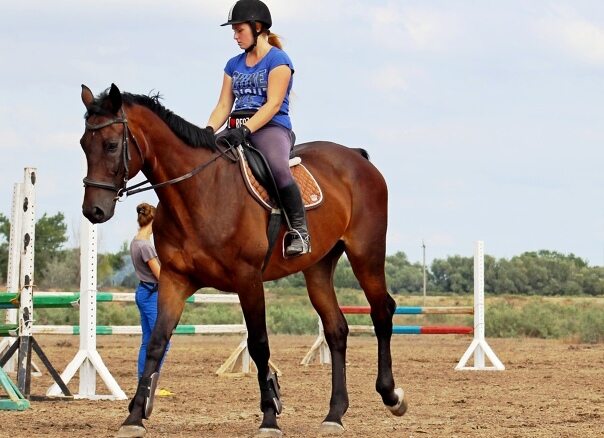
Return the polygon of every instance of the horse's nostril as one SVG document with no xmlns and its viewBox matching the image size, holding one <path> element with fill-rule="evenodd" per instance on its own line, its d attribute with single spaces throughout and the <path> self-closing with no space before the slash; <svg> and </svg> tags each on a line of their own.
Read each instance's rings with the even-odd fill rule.
<svg viewBox="0 0 604 438">
<path fill-rule="evenodd" d="M 104 219 L 105 215 L 102 209 L 98 207 L 97 208 L 95 205 L 93 214 L 94 216 L 97 220 L 101 220 Z"/>
<path fill-rule="evenodd" d="M 97 206 L 91 206 L 89 207 L 83 207 L 82 211 L 85 217 L 89 219 L 93 223 L 100 223 L 106 221 L 107 217 L 103 209 Z"/>
</svg>

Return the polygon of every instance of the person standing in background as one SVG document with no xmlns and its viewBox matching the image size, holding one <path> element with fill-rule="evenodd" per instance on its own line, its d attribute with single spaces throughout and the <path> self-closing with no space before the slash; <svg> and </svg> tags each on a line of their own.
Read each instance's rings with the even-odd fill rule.
<svg viewBox="0 0 604 438">
<path fill-rule="evenodd" d="M 156 208 L 148 203 L 141 203 L 136 207 L 139 230 L 130 245 L 131 258 L 139 282 L 135 294 L 135 301 L 139 311 L 142 331 L 142 339 L 138 357 L 138 379 L 142 378 L 146 359 L 147 348 L 157 317 L 158 285 L 161 267 L 155 248 L 151 240 L 153 219 L 155 215 Z"/>
</svg>

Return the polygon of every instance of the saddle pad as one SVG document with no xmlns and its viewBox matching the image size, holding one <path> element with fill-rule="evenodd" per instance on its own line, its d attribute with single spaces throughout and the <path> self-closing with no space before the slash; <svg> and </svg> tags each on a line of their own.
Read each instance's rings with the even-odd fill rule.
<svg viewBox="0 0 604 438">
<path fill-rule="evenodd" d="M 306 210 L 318 207 L 323 200 L 323 194 L 316 180 L 308 170 L 301 162 L 300 157 L 296 157 L 290 160 L 290 166 L 294 180 L 296 181 L 301 192 L 304 205 Z M 254 177 L 246 159 L 243 153 L 239 149 L 240 160 L 242 173 L 248 190 L 255 199 L 263 206 L 267 209 L 271 210 L 276 207 L 266 190 Z"/>
</svg>

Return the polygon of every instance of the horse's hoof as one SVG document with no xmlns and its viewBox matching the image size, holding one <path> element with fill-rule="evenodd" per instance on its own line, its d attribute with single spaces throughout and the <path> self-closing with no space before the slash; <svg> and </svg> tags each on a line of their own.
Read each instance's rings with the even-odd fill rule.
<svg viewBox="0 0 604 438">
<path fill-rule="evenodd" d="M 120 427 L 120 428 L 115 438 L 129 438 L 144 437 L 146 433 L 146 429 L 142 426 L 132 425 L 124 425 Z"/>
<path fill-rule="evenodd" d="M 254 438 L 280 438 L 284 435 L 283 434 L 281 430 L 277 428 L 270 428 L 266 427 L 264 428 L 260 428 L 258 432 L 254 435 Z"/>
<path fill-rule="evenodd" d="M 340 424 L 336 422 L 324 421 L 321 425 L 319 431 L 319 436 L 323 437 L 324 436 L 338 436 L 344 434 L 344 427 Z"/>
<path fill-rule="evenodd" d="M 401 388 L 396 388 L 395 393 L 398 397 L 398 403 L 393 406 L 387 406 L 390 411 L 391 411 L 393 415 L 398 416 L 403 416 L 407 410 L 408 406 L 403 389 Z"/>
</svg>

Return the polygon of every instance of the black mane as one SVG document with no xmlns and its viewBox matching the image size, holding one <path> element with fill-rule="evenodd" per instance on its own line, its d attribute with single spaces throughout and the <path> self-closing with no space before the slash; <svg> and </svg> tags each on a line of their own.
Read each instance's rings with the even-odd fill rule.
<svg viewBox="0 0 604 438">
<path fill-rule="evenodd" d="M 172 131 L 177 136 L 185 143 L 191 147 L 196 148 L 206 148 L 214 151 L 216 149 L 214 136 L 202 129 L 179 116 L 163 106 L 159 101 L 161 97 L 159 93 L 152 95 L 140 95 L 123 92 L 121 94 L 123 104 L 130 105 L 141 105 L 153 111 Z M 107 109 L 105 101 L 109 99 L 109 91 L 107 90 L 96 97 L 93 104 L 89 107 L 86 114 L 86 118 L 93 114 L 109 116 L 113 115 Z"/>
</svg>

